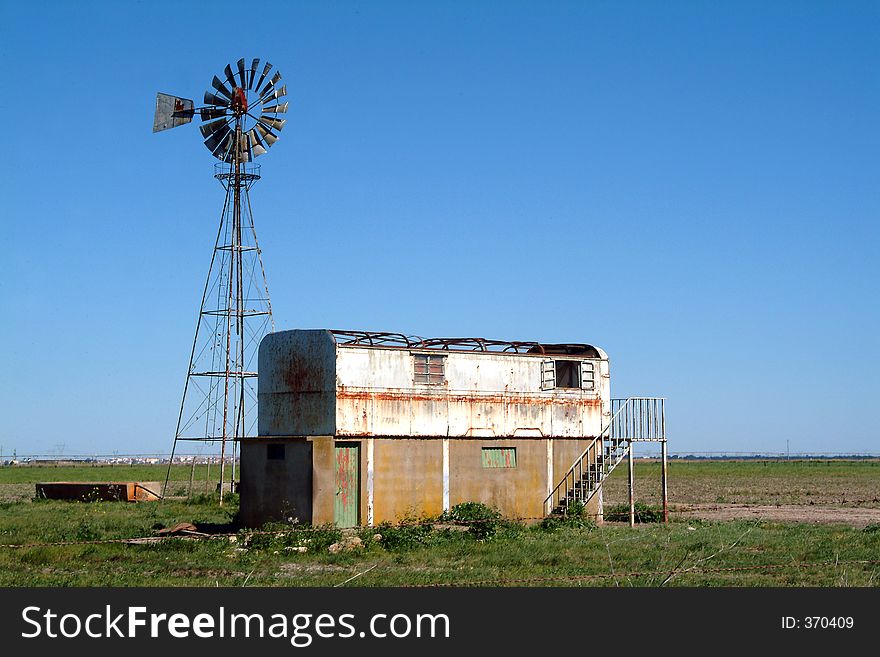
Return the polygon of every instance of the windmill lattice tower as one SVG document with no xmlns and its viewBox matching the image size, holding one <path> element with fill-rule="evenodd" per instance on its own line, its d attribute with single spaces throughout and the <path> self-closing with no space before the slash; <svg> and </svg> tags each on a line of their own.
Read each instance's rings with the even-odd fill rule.
<svg viewBox="0 0 880 657">
<path fill-rule="evenodd" d="M 289 104 L 280 101 L 286 94 L 286 86 L 278 86 L 282 76 L 267 61 L 260 71 L 260 59 L 253 59 L 249 69 L 241 58 L 235 71 L 227 64 L 224 80 L 214 76 L 211 91 L 204 92 L 204 106 L 196 108 L 192 100 L 161 93 L 157 95 L 153 132 L 157 132 L 189 123 L 198 112 L 205 146 L 220 162 L 215 164 L 215 176 L 225 190 L 225 201 L 201 303 L 163 495 L 167 492 L 171 466 L 180 441 L 199 441 L 220 446 L 220 505 L 223 501 L 227 454 L 231 442 L 232 465 L 230 482 L 234 482 L 237 441 L 257 434 L 256 358 L 259 342 L 274 326 L 267 282 L 255 228 L 249 194 L 251 187 L 260 177 L 260 165 L 252 163 L 278 140 Z"/>
</svg>

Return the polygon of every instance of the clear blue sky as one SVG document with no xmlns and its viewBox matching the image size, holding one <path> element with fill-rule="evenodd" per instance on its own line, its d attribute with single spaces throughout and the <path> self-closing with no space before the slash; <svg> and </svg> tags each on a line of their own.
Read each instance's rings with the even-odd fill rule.
<svg viewBox="0 0 880 657">
<path fill-rule="evenodd" d="M 156 91 L 199 99 L 215 74 L 240 57 L 268 59 L 284 73 L 292 108 L 282 139 L 266 157 L 252 200 L 279 328 L 334 327 L 509 339 L 593 342 L 611 355 L 613 395 L 666 395 L 671 451 L 784 451 L 789 439 L 792 451 L 880 451 L 880 307 L 877 300 L 880 193 L 880 2 L 275 2 L 0 2 L 3 211 L 0 437 L 4 452 L 46 452 L 64 443 L 66 453 L 165 451 L 170 449 L 200 296 L 223 198 L 196 125 L 151 134 Z"/>
</svg>

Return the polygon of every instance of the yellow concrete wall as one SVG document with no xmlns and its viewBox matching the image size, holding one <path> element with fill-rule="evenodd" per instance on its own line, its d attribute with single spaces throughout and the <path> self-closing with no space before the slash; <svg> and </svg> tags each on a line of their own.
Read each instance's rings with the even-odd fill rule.
<svg viewBox="0 0 880 657">
<path fill-rule="evenodd" d="M 378 524 L 385 521 L 396 522 L 407 516 L 436 515 L 442 513 L 442 439 L 398 439 L 374 439 L 374 522 Z M 362 479 L 362 504 L 366 509 L 366 477 Z M 361 516 L 366 519 L 366 510 Z"/>
<path fill-rule="evenodd" d="M 471 501 L 481 502 L 496 508 L 506 517 L 527 518 L 543 518 L 543 501 L 546 496 L 547 482 L 547 452 L 546 439 L 452 439 L 450 443 L 450 506 Z M 516 447 L 517 468 L 482 468 L 482 447 Z"/>
<path fill-rule="evenodd" d="M 337 441 L 360 444 L 360 524 L 366 524 L 368 517 L 368 439 L 354 440 L 347 438 L 336 440 L 331 436 L 307 438 L 287 437 L 248 441 L 242 448 L 242 517 L 247 526 L 258 526 L 267 520 L 280 520 L 292 511 L 302 521 L 318 525 L 333 524 L 336 487 L 336 470 L 334 446 Z M 544 516 L 544 499 L 590 442 L 584 439 L 553 439 L 553 480 L 547 478 L 547 438 L 498 439 L 494 438 L 449 439 L 449 506 L 465 502 L 480 502 L 496 508 L 507 517 L 537 519 Z M 439 515 L 443 510 L 443 438 L 424 439 L 373 438 L 373 524 L 399 521 L 406 517 Z M 481 465 L 483 447 L 515 447 L 517 452 L 517 466 L 513 468 L 486 468 Z M 264 451 L 268 442 L 287 444 L 288 453 L 286 461 L 266 462 Z M 598 495 L 588 504 L 588 512 L 598 514 Z M 311 486 L 311 510 L 302 497 Z"/>
</svg>

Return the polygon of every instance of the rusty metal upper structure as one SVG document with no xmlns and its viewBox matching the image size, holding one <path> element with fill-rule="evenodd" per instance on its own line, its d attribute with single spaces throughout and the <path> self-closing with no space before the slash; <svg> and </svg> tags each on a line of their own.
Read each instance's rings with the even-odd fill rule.
<svg viewBox="0 0 880 657">
<path fill-rule="evenodd" d="M 598 436 L 611 413 L 608 357 L 600 348 L 585 344 L 553 344 L 537 342 L 512 342 L 474 338 L 422 338 L 398 333 L 319 329 L 283 331 L 269 334 L 261 342 L 259 352 L 259 436 L 311 436 L 411 438 L 423 437 L 580 438 Z"/>
</svg>

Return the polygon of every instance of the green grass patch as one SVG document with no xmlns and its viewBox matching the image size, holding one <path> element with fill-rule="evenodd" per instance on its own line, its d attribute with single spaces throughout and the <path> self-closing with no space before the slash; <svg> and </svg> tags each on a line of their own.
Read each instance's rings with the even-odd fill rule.
<svg viewBox="0 0 880 657">
<path fill-rule="evenodd" d="M 542 530 L 550 532 L 557 531 L 564 529 L 572 529 L 591 530 L 596 528 L 596 524 L 593 518 L 588 514 L 584 505 L 580 502 L 575 502 L 566 508 L 565 513 L 561 515 L 554 515 L 544 518 L 539 525 Z"/>
<path fill-rule="evenodd" d="M 636 523 L 655 523 L 662 522 L 663 518 L 662 509 L 640 501 L 635 501 L 633 505 L 634 519 Z M 604 520 L 611 522 L 629 522 L 630 516 L 630 508 L 628 504 L 617 504 L 606 509 L 604 513 Z"/>
<path fill-rule="evenodd" d="M 579 523 L 577 515 L 527 527 L 505 520 L 489 540 L 470 532 L 442 528 L 446 523 L 388 526 L 358 530 L 363 544 L 356 550 L 331 554 L 328 546 L 343 539 L 344 531 L 331 527 L 268 525 L 264 534 L 242 529 L 236 535 L 205 540 L 175 539 L 144 545 L 120 543 L 0 549 L 0 586 L 238 586 L 245 584 L 272 586 L 322 586 L 338 584 L 358 573 L 372 569 L 349 585 L 388 586 L 413 584 L 595 586 L 694 586 L 717 585 L 760 586 L 861 586 L 878 584 L 878 565 L 844 563 L 856 560 L 877 560 L 880 553 L 880 531 L 863 531 L 849 527 L 748 522 L 679 522 L 643 525 L 636 531 L 624 525 Z M 8 506 L 0 511 L 0 541 L 20 543 L 155 535 L 155 528 L 185 521 L 215 529 L 233 527 L 235 508 L 205 503 L 126 504 L 121 502 L 77 503 L 49 502 Z M 829 562 L 824 566 L 796 567 L 802 562 Z M 774 569 L 747 569 L 759 565 L 782 566 Z"/>
</svg>

